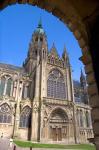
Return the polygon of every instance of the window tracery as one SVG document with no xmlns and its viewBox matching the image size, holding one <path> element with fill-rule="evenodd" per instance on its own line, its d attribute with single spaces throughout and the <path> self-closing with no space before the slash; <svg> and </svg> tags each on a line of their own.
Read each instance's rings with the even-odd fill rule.
<svg viewBox="0 0 99 150">
<path fill-rule="evenodd" d="M 28 106 L 26 106 L 21 113 L 20 120 L 20 127 L 29 128 L 31 125 L 31 108 Z"/>
<path fill-rule="evenodd" d="M 11 110 L 7 104 L 6 103 L 0 106 L 0 123 L 11 123 L 12 118 L 11 115 Z"/>
<path fill-rule="evenodd" d="M 55 69 L 50 73 L 50 74 L 47 81 L 47 96 L 50 97 L 62 99 L 65 99 L 66 97 L 66 95 L 65 84 L 63 75 L 61 74 L 59 70 Z"/>
</svg>

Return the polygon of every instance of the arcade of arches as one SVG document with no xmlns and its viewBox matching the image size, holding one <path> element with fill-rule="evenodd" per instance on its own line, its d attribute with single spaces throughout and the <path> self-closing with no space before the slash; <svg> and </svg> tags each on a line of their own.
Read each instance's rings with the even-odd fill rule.
<svg viewBox="0 0 99 150">
<path fill-rule="evenodd" d="M 67 24 L 69 28 L 74 34 L 79 43 L 79 44 L 82 49 L 82 55 L 81 59 L 83 62 L 85 66 L 85 70 L 87 75 L 87 80 L 89 87 L 88 85 L 88 90 L 90 97 L 90 103 L 92 107 L 93 131 L 94 129 L 94 142 L 96 146 L 96 149 L 99 150 L 99 103 L 99 68 L 98 70 L 99 56 L 98 52 L 99 46 L 99 1 L 97 0 L 90 0 L 82 1 L 84 0 L 79 0 L 76 2 L 73 0 L 62 0 L 64 1 L 58 0 L 42 0 L 44 1 L 38 0 L 1 0 L 0 3 L 0 8 L 1 10 L 5 8 L 6 6 L 17 3 L 24 3 L 22 4 L 29 3 L 27 4 L 35 5 L 50 12 L 54 15 L 58 17 L 61 21 Z"/>
</svg>

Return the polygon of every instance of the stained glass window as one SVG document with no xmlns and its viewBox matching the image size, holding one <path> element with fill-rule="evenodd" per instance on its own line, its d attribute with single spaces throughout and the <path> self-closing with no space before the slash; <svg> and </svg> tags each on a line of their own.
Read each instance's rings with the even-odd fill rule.
<svg viewBox="0 0 99 150">
<path fill-rule="evenodd" d="M 26 106 L 21 113 L 20 120 L 20 127 L 29 128 L 31 125 L 31 108 L 27 106 Z"/>
<path fill-rule="evenodd" d="M 11 123 L 12 119 L 11 114 L 11 110 L 8 105 L 9 104 L 4 103 L 6 104 L 1 105 L 0 108 L 0 123 Z"/>
<path fill-rule="evenodd" d="M 6 81 L 5 77 L 1 77 L 0 86 L 0 95 L 1 97 L 4 93 L 5 85 L 5 81 Z"/>
<path fill-rule="evenodd" d="M 50 97 L 62 99 L 65 99 L 66 97 L 66 91 L 64 79 L 63 75 L 61 74 L 59 70 L 55 69 L 49 74 L 49 76 L 47 82 L 47 96 Z"/>
</svg>

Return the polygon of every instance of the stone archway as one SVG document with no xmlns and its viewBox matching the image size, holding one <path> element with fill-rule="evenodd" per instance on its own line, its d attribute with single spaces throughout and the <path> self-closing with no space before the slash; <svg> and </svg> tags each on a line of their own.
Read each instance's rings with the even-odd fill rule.
<svg viewBox="0 0 99 150">
<path fill-rule="evenodd" d="M 50 132 L 48 133 L 50 133 L 50 137 L 52 141 L 62 141 L 63 139 L 67 140 L 66 139 L 68 140 L 68 135 L 69 121 L 68 117 L 66 113 L 63 109 L 59 108 L 55 108 L 57 109 L 54 109 L 51 113 L 49 121 L 49 128 Z"/>
<path fill-rule="evenodd" d="M 82 49 L 82 53 L 83 55 L 81 58 L 85 66 L 85 70 L 87 75 L 88 90 L 90 97 L 90 103 L 93 109 L 92 110 L 92 114 L 93 124 L 95 136 L 95 141 L 97 148 L 97 150 L 99 149 L 99 131 L 98 127 L 99 123 L 99 116 L 97 115 L 99 111 L 99 95 L 98 93 L 99 83 L 97 75 L 98 73 L 97 69 L 95 67 L 95 62 L 97 63 L 99 61 L 95 61 L 95 59 L 97 57 L 90 57 L 96 53 L 91 53 L 91 56 L 90 53 L 89 48 L 91 49 L 89 42 L 93 42 L 92 41 L 93 38 L 91 38 L 91 41 L 90 41 L 90 37 L 94 35 L 90 35 L 92 30 L 88 30 L 91 28 L 96 26 L 93 25 L 96 18 L 99 14 L 99 5 L 98 0 L 85 1 L 81 0 L 76 3 L 75 4 L 74 0 L 62 0 L 64 1 L 58 0 L 42 0 L 44 1 L 38 0 L 1 0 L 0 3 L 0 9 L 4 9 L 6 6 L 17 3 L 23 4 L 27 3 L 35 6 L 35 5 L 50 12 L 57 17 L 63 22 L 68 25 L 69 29 L 74 33 L 75 37 L 78 41 L 79 44 Z M 96 76 L 97 81 L 97 85 L 96 82 L 95 77 Z M 94 72 L 93 69 L 93 65 L 94 67 Z M 98 89 L 97 87 L 98 84 Z"/>
</svg>

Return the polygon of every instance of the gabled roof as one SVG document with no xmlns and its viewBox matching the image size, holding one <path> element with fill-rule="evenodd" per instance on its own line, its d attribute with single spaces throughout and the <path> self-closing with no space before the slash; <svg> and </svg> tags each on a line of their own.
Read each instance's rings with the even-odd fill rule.
<svg viewBox="0 0 99 150">
<path fill-rule="evenodd" d="M 56 48 L 54 43 L 53 43 L 52 47 L 49 53 L 49 55 L 50 55 L 56 58 L 59 58 L 59 56 Z"/>
</svg>

